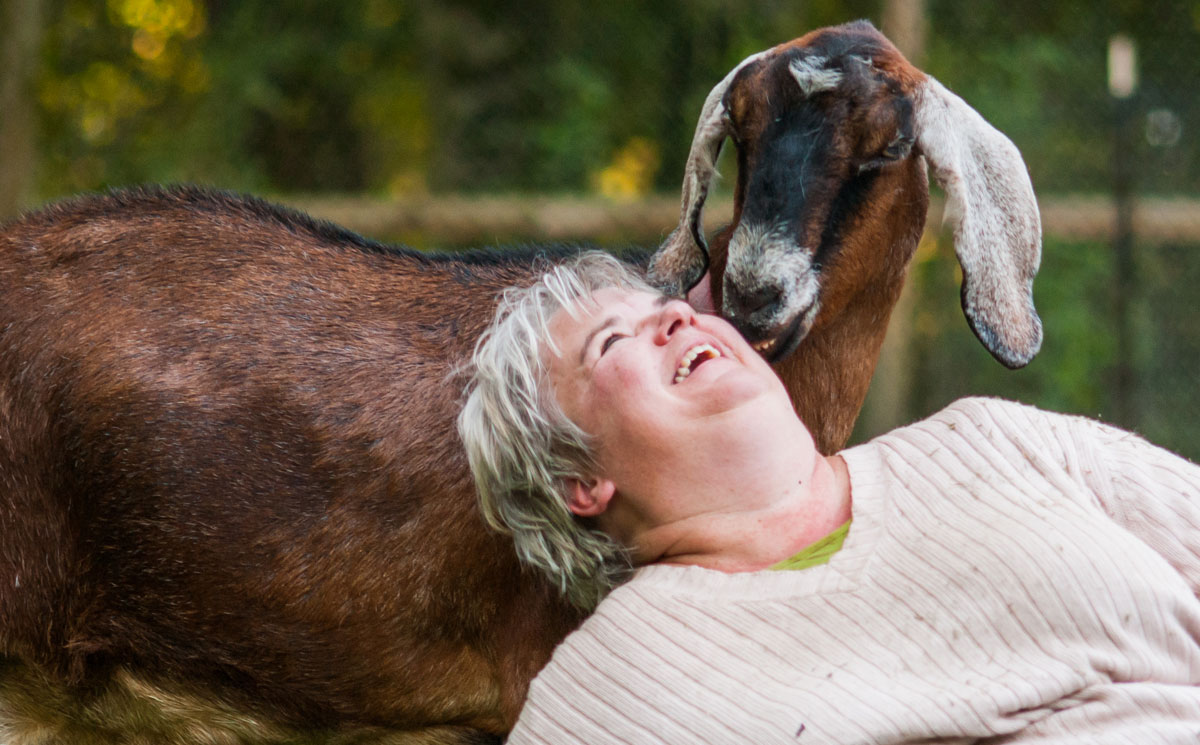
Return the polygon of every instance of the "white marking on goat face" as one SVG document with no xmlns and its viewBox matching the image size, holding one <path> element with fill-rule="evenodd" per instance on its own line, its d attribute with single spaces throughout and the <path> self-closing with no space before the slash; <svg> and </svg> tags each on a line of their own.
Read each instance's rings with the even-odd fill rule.
<svg viewBox="0 0 1200 745">
<path fill-rule="evenodd" d="M 809 325 L 819 306 L 818 299 L 820 285 L 818 273 L 813 268 L 811 251 L 795 244 L 793 231 L 783 224 L 748 224 L 741 222 L 731 238 L 724 280 L 724 314 L 737 319 L 743 329 L 749 326 L 766 335 L 777 333 L 802 314 L 806 315 L 805 323 Z M 746 296 L 762 290 L 778 290 L 779 301 L 772 307 L 746 317 L 732 297 L 737 293 Z"/>
<path fill-rule="evenodd" d="M 799 57 L 790 63 L 789 70 L 803 92 L 807 96 L 820 92 L 834 89 L 839 85 L 842 79 L 841 71 L 827 67 L 828 58 L 821 56 Z"/>
<path fill-rule="evenodd" d="M 670 292 L 682 292 L 704 272 L 707 262 L 707 247 L 704 241 L 702 213 L 710 185 L 717 175 L 715 164 L 721 145 L 730 132 L 729 114 L 723 102 L 724 96 L 738 73 L 744 68 L 773 54 L 768 50 L 747 57 L 710 91 L 704 103 L 685 168 L 682 196 L 680 223 L 655 254 L 650 265 L 650 275 L 655 283 L 665 285 Z"/>
</svg>

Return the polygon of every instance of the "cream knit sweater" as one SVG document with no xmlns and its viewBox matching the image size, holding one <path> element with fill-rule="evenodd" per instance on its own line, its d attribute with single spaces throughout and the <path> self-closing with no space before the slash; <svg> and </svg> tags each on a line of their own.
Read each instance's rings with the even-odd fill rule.
<svg viewBox="0 0 1200 745">
<path fill-rule="evenodd" d="M 852 480 L 853 522 L 844 547 L 827 565 L 801 571 L 728 574 L 693 567 L 649 566 L 611 594 L 588 621 L 562 644 L 536 680 L 509 743 L 799 743 L 1024 743 L 1149 745 L 1200 741 L 1200 468 L 1128 433 L 1093 422 L 996 400 L 966 399 L 924 421 L 844 452 Z"/>
</svg>

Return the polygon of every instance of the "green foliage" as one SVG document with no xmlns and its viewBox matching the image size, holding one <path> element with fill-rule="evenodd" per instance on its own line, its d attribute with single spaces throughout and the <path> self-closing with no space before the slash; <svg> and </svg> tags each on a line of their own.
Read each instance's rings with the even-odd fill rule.
<svg viewBox="0 0 1200 745">
<path fill-rule="evenodd" d="M 1139 413 L 1138 428 L 1151 440 L 1200 462 L 1200 440 L 1197 436 L 1196 414 L 1200 407 L 1200 319 L 1200 263 L 1195 245 L 1170 244 L 1142 251 L 1139 266 L 1139 283 L 1143 288 L 1135 319 L 1136 340 L 1135 363 L 1139 378 L 1144 383 L 1137 388 L 1136 407 Z"/>
<path fill-rule="evenodd" d="M 1002 368 L 971 333 L 958 304 L 961 275 L 948 236 L 939 242 L 938 253 L 913 267 L 912 281 L 919 287 L 915 328 L 920 370 L 915 374 L 917 409 L 931 411 L 965 395 L 994 395 L 1019 399 L 1057 410 L 1102 415 L 1104 372 L 1113 360 L 1112 322 L 1105 312 L 1108 278 L 1111 274 L 1111 248 L 1101 244 L 1071 244 L 1050 240 L 1044 245 L 1043 263 L 1035 285 L 1035 303 L 1042 318 L 1046 342 L 1035 360 L 1018 374 Z"/>
<path fill-rule="evenodd" d="M 45 196 L 127 182 L 185 180 L 276 192 L 333 191 L 565 191 L 593 189 L 599 174 L 630 153 L 629 142 L 649 143 L 644 171 L 653 170 L 647 188 L 675 190 L 700 104 L 711 86 L 744 56 L 822 25 L 872 12 L 875 2 L 809 4 L 788 0 L 761 3 L 752 10 L 721 0 L 672 0 L 643 7 L 564 0 L 529 0 L 508 6 L 477 0 L 348 0 L 334 4 L 317 0 L 221 2 L 201 0 L 50 0 L 50 19 L 40 91 L 44 138 L 41 190 Z"/>
<path fill-rule="evenodd" d="M 380 0 L 342 2 L 230 3 L 208 12 L 200 0 L 108 0 L 108 12 L 85 0 L 59 0 L 56 17 L 49 30 L 41 89 L 45 133 L 43 191 L 71 191 L 124 182 L 189 180 L 252 189 L 303 190 L 354 190 L 405 179 L 421 181 L 429 140 L 426 89 L 411 42 L 411 19 L 401 5 Z M 187 18 L 158 32 L 155 18 Z M 160 33 L 161 49 L 142 41 L 150 31 Z"/>
<path fill-rule="evenodd" d="M 1120 322 L 1113 310 L 1114 291 L 1113 248 L 1107 243 L 1066 242 L 1049 237 L 1045 242 L 1042 266 L 1035 283 L 1035 303 L 1044 324 L 1045 340 L 1040 354 L 1025 369 L 1010 371 L 996 362 L 970 331 L 957 302 L 961 277 L 948 235 L 941 238 L 936 252 L 918 259 L 909 278 L 917 287 L 913 359 L 915 388 L 907 418 L 918 419 L 966 395 L 989 395 L 1018 400 L 1047 409 L 1096 417 L 1139 431 L 1152 441 L 1199 460 L 1200 446 L 1195 437 L 1195 404 L 1200 398 L 1200 379 L 1195 366 L 1200 357 L 1200 292 L 1200 265 L 1193 246 L 1137 245 L 1137 292 L 1133 312 L 1135 391 L 1136 420 L 1120 422 L 1111 382 L 1117 353 L 1115 330 Z M 856 441 L 877 434 L 860 430 Z"/>
<path fill-rule="evenodd" d="M 199 55 L 199 39 L 206 27 L 205 7 L 190 0 L 108 0 L 107 4 L 80 0 L 59 0 L 49 3 L 52 19 L 43 43 L 45 60 L 37 94 L 42 111 L 41 174 L 44 191 L 55 193 L 138 179 L 143 172 L 160 170 L 172 158 L 166 145 L 174 129 L 189 117 L 192 104 L 207 84 L 207 74 Z"/>
<path fill-rule="evenodd" d="M 565 0 L 528 0 L 510 5 L 474 0 L 313 0 L 220 2 L 213 0 L 49 0 L 49 22 L 40 92 L 44 133 L 42 191 L 48 195 L 128 181 L 192 180 L 269 191 L 587 191 L 633 139 L 650 143 L 655 162 L 650 188 L 675 190 L 699 107 L 710 86 L 744 56 L 819 26 L 880 15 L 880 0 L 772 0 L 749 7 L 724 0 L 667 0 L 647 6 Z M 1139 115 L 1165 108 L 1191 132 L 1200 110 L 1185 81 L 1200 79 L 1200 56 L 1181 53 L 1200 42 L 1199 14 L 1186 3 L 1118 1 L 985 5 L 929 0 L 926 67 L 1019 143 L 1039 190 L 1101 190 L 1107 187 L 1112 109 L 1104 82 L 1107 37 L 1120 30 L 1137 40 L 1142 73 Z M 1200 179 L 1200 143 L 1192 136 L 1155 148 L 1138 138 L 1138 159 L 1156 179 L 1154 188 L 1194 190 Z"/>
</svg>

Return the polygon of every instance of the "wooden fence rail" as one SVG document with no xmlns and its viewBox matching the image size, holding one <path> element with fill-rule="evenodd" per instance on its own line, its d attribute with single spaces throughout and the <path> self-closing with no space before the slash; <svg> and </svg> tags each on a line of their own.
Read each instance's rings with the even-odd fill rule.
<svg viewBox="0 0 1200 745">
<path fill-rule="evenodd" d="M 634 243 L 652 245 L 664 238 L 679 220 L 679 201 L 677 196 L 654 196 L 631 202 L 618 202 L 597 197 L 519 195 L 515 196 L 440 196 L 388 199 L 353 196 L 284 197 L 284 201 L 320 218 L 330 220 L 369 236 L 421 245 L 484 245 L 513 240 L 550 241 L 592 241 L 607 244 Z M 1103 196 L 1051 195 L 1040 198 L 1044 234 L 1070 240 L 1112 240 L 1117 214 L 1110 198 Z M 1134 226 L 1138 241 L 1200 243 L 1200 198 L 1155 197 L 1136 200 Z M 729 198 L 713 198 L 705 211 L 709 228 L 729 222 L 733 212 Z M 941 224 L 942 203 L 934 200 L 927 225 L 935 227 Z"/>
</svg>

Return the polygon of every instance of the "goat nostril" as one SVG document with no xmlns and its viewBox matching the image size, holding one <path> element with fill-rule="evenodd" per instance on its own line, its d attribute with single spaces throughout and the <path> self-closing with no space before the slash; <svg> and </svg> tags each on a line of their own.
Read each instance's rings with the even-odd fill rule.
<svg viewBox="0 0 1200 745">
<path fill-rule="evenodd" d="M 731 298 L 738 314 L 745 317 L 756 314 L 770 314 L 780 302 L 782 297 L 782 289 L 775 286 L 767 286 L 748 291 L 735 288 L 731 294 Z"/>
</svg>

